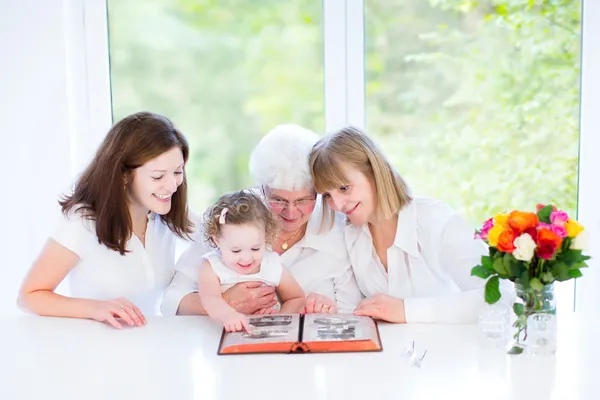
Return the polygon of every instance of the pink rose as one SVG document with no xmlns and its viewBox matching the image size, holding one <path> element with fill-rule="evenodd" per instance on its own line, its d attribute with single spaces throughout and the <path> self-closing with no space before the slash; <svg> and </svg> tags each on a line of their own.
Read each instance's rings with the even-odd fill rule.
<svg viewBox="0 0 600 400">
<path fill-rule="evenodd" d="M 569 217 L 567 213 L 563 211 L 553 211 L 550 216 L 550 220 L 553 225 L 562 226 L 568 221 Z"/>
<path fill-rule="evenodd" d="M 478 239 L 487 240 L 489 232 L 492 228 L 493 228 L 494 224 L 493 218 L 489 218 L 484 224 L 480 232 L 476 234 L 475 233 L 475 238 Z"/>
<path fill-rule="evenodd" d="M 562 239 L 568 236 L 567 231 L 564 226 L 549 224 L 542 222 L 538 224 L 538 231 L 541 229 L 547 229 L 551 231 L 555 234 Z"/>
</svg>

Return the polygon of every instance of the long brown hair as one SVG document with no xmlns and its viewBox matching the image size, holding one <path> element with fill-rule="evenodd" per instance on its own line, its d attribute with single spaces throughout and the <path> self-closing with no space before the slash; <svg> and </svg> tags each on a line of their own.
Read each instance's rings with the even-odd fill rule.
<svg viewBox="0 0 600 400">
<path fill-rule="evenodd" d="M 259 223 L 264 227 L 266 243 L 271 245 L 278 227 L 276 220 L 261 198 L 250 190 L 245 189 L 240 191 L 229 193 L 221 196 L 215 204 L 207 209 L 204 215 L 203 222 L 203 226 L 204 238 L 211 246 L 216 247 L 213 238 L 220 238 L 224 224 L 241 225 L 251 223 Z"/>
<path fill-rule="evenodd" d="M 97 151 L 94 158 L 78 180 L 72 194 L 63 196 L 59 201 L 63 214 L 67 215 L 71 210 L 82 211 L 82 217 L 95 221 L 96 234 L 100 243 L 123 255 L 127 252 L 126 245 L 133 232 L 132 221 L 128 207 L 127 190 L 124 183 L 131 180 L 131 175 L 134 170 L 154 158 L 175 147 L 180 147 L 185 163 L 189 156 L 189 146 L 183 134 L 175 128 L 172 122 L 164 116 L 148 112 L 139 112 L 124 118 L 112 127 Z M 159 217 L 179 237 L 188 238 L 193 229 L 193 225 L 188 216 L 187 195 L 187 182 L 184 172 L 183 181 L 171 198 L 172 206 L 168 213 Z"/>
<path fill-rule="evenodd" d="M 371 138 L 359 129 L 352 127 L 347 127 L 322 138 L 313 148 L 309 157 L 309 167 L 314 184 L 319 194 L 346 185 L 349 181 L 343 171 L 343 164 L 347 164 L 361 171 L 374 184 L 377 203 L 377 212 L 386 219 L 390 218 L 412 201 L 408 185 L 391 164 L 380 149 Z M 333 225 L 333 216 L 328 207 L 327 202 L 323 202 L 323 218 L 321 227 L 325 229 L 327 220 Z"/>
</svg>

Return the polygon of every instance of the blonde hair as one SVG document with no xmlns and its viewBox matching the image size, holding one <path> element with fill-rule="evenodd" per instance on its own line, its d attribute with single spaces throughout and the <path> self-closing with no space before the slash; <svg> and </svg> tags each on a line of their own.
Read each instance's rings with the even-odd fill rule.
<svg viewBox="0 0 600 400">
<path fill-rule="evenodd" d="M 411 202 L 412 198 L 407 184 L 386 158 L 383 153 L 371 138 L 359 129 L 352 127 L 348 127 L 324 137 L 314 146 L 309 157 L 309 166 L 313 182 L 318 193 L 322 193 L 332 189 L 347 185 L 349 181 L 343 171 L 343 164 L 357 169 L 365 174 L 374 186 L 377 203 L 377 213 L 387 220 L 399 212 L 403 207 Z M 326 202 L 323 202 L 323 212 L 322 229 L 329 220 L 329 229 L 333 226 L 334 216 Z"/>
<path fill-rule="evenodd" d="M 264 227 L 266 243 L 271 244 L 275 236 L 277 229 L 277 224 L 276 220 L 260 197 L 249 190 L 243 190 L 222 195 L 215 204 L 207 209 L 204 215 L 202 226 L 205 240 L 213 247 L 217 247 L 213 239 L 219 237 L 222 233 L 223 228 L 226 224 L 239 225 L 251 223 L 259 223 Z"/>
</svg>

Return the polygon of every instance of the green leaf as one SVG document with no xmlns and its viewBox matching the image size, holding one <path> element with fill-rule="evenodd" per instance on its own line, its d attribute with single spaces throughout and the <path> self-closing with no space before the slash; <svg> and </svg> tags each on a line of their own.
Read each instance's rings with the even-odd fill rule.
<svg viewBox="0 0 600 400">
<path fill-rule="evenodd" d="M 553 276 L 559 281 L 563 281 L 567 280 L 571 278 L 569 274 L 569 267 L 564 262 L 560 261 L 557 261 L 553 263 L 551 271 Z"/>
<path fill-rule="evenodd" d="M 471 276 L 476 276 L 483 279 L 487 279 L 493 273 L 495 273 L 495 271 L 491 272 L 484 267 L 480 265 L 473 267 L 471 271 Z"/>
<path fill-rule="evenodd" d="M 552 205 L 546 205 L 546 206 L 539 210 L 537 214 L 539 221 L 547 223 L 551 223 L 550 218 L 551 213 L 553 212 L 553 208 Z"/>
<path fill-rule="evenodd" d="M 508 354 L 513 355 L 517 355 L 523 353 L 524 349 L 524 348 L 517 346 L 513 346 L 508 352 Z"/>
<path fill-rule="evenodd" d="M 524 311 L 524 307 L 523 304 L 518 303 L 514 303 L 513 306 L 513 310 L 517 316 L 523 315 Z"/>
<path fill-rule="evenodd" d="M 541 277 L 543 282 L 547 284 L 551 283 L 554 281 L 554 277 L 551 272 L 544 272 Z"/>
<path fill-rule="evenodd" d="M 587 263 L 584 261 L 580 261 L 570 265 L 569 269 L 575 269 L 586 268 L 588 267 Z"/>
<path fill-rule="evenodd" d="M 530 281 L 531 288 L 536 291 L 540 291 L 543 289 L 543 285 L 542 284 L 539 280 L 538 278 L 532 278 Z"/>
<path fill-rule="evenodd" d="M 516 259 L 509 253 L 505 253 L 503 257 L 503 264 L 507 275 L 510 273 L 511 269 L 511 261 L 516 261 Z"/>
<path fill-rule="evenodd" d="M 565 250 L 560 254 L 559 259 L 563 261 L 568 264 L 571 264 L 581 260 L 582 256 L 582 250 L 574 250 L 568 249 L 566 250 Z"/>
<path fill-rule="evenodd" d="M 494 259 L 493 266 L 494 270 L 499 274 L 505 276 L 508 274 L 507 270 L 506 270 L 504 265 L 503 258 L 501 257 Z"/>
<path fill-rule="evenodd" d="M 481 260 L 482 262 L 482 267 L 487 270 L 491 273 L 494 273 L 495 271 L 492 264 L 492 259 L 488 256 L 482 256 Z"/>
<path fill-rule="evenodd" d="M 578 278 L 583 276 L 582 272 L 578 269 L 572 269 L 568 271 L 571 278 Z"/>
<path fill-rule="evenodd" d="M 485 286 L 485 301 L 489 304 L 494 304 L 500 299 L 501 295 L 499 288 L 499 276 L 492 276 L 487 282 Z"/>
<path fill-rule="evenodd" d="M 524 289 L 528 289 L 530 287 L 529 276 L 529 272 L 526 270 L 522 272 L 522 273 L 518 279 L 518 283 L 522 285 Z"/>
</svg>

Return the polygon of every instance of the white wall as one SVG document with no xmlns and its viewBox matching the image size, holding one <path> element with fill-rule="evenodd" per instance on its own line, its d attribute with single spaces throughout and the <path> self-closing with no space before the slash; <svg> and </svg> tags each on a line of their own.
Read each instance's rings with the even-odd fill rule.
<svg viewBox="0 0 600 400">
<path fill-rule="evenodd" d="M 3 213 L 4 226 L 0 231 L 0 252 L 2 273 L 0 281 L 0 315 L 19 312 L 15 305 L 16 295 L 22 277 L 40 249 L 56 220 L 57 198 L 61 190 L 69 186 L 71 176 L 68 111 L 62 0 L 0 0 L 0 53 L 2 57 L 0 68 L 0 141 L 2 145 L 0 164 L 3 185 L 0 206 Z"/>
</svg>

